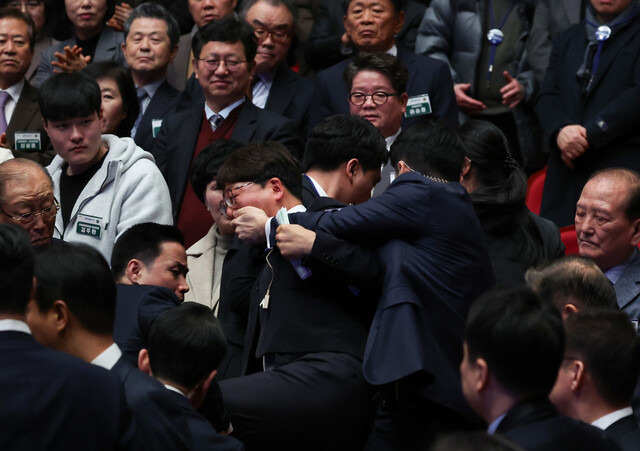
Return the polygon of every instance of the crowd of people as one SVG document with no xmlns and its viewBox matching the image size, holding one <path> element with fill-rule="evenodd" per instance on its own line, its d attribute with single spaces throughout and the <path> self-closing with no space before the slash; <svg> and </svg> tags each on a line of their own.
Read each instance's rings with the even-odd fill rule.
<svg viewBox="0 0 640 451">
<path fill-rule="evenodd" d="M 633 113 L 640 103 L 640 3 L 636 0 L 459 0 L 247 0 L 115 1 L 111 0 L 3 0 L 0 9 L 0 361 L 0 450 L 126 449 L 227 450 L 640 450 L 640 156 L 640 132 Z M 527 176 L 546 170 L 540 216 L 527 208 Z M 580 255 L 567 255 L 560 227 L 574 229 Z"/>
</svg>

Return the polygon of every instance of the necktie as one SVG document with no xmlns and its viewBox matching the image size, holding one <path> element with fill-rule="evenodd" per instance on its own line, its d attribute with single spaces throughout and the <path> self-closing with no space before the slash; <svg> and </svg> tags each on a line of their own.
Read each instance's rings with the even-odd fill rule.
<svg viewBox="0 0 640 451">
<path fill-rule="evenodd" d="M 135 136 L 143 115 L 143 102 L 148 96 L 147 91 L 142 88 L 136 88 L 138 101 L 139 101 L 140 111 L 138 116 L 133 126 L 131 133 L 131 137 L 135 139 Z"/>
<path fill-rule="evenodd" d="M 223 121 L 224 119 L 221 115 L 217 114 L 214 114 L 209 120 L 209 121 L 211 125 L 212 131 L 215 131 L 218 127 Z"/>
<path fill-rule="evenodd" d="M 9 93 L 3 90 L 0 94 L 0 133 L 6 132 L 7 124 L 5 114 L 5 107 L 10 97 Z"/>
</svg>

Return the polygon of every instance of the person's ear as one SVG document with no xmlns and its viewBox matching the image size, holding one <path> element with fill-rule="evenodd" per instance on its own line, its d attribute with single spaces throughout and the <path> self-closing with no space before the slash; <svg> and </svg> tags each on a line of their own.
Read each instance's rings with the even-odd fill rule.
<svg viewBox="0 0 640 451">
<path fill-rule="evenodd" d="M 475 371 L 476 376 L 475 379 L 475 388 L 477 392 L 481 392 L 485 390 L 489 384 L 490 374 L 489 368 L 486 361 L 481 358 L 477 358 L 473 364 Z"/>
<path fill-rule="evenodd" d="M 272 194 L 277 201 L 281 200 L 284 196 L 285 192 L 285 188 L 280 179 L 276 177 L 273 177 L 267 182 Z"/>
<path fill-rule="evenodd" d="M 404 11 L 398 11 L 396 14 L 394 21 L 394 35 L 396 35 L 402 30 L 404 23 L 405 20 Z"/>
<path fill-rule="evenodd" d="M 461 182 L 465 177 L 467 177 L 471 169 L 471 161 L 468 157 L 464 157 L 462 167 L 460 179 Z"/>
<path fill-rule="evenodd" d="M 346 174 L 350 181 L 353 181 L 353 178 L 356 176 L 357 172 L 362 170 L 361 166 L 358 159 L 354 158 L 352 158 L 347 162 L 346 167 Z"/>
<path fill-rule="evenodd" d="M 632 226 L 633 230 L 632 234 L 631 243 L 632 246 L 638 246 L 638 243 L 640 243 L 640 218 L 632 222 Z"/>
<path fill-rule="evenodd" d="M 149 357 L 148 352 L 146 348 L 144 348 L 139 351 L 138 358 L 138 366 L 139 370 L 147 374 L 147 375 L 152 376 L 152 372 L 150 366 Z"/>
<path fill-rule="evenodd" d="M 584 384 L 586 375 L 584 363 L 580 360 L 576 360 L 578 359 L 572 361 L 568 370 L 570 375 L 570 389 L 574 392 L 580 390 Z"/>
<path fill-rule="evenodd" d="M 397 165 L 398 167 L 397 173 L 398 176 L 408 172 L 412 172 L 411 168 L 402 160 L 400 160 Z"/>
<path fill-rule="evenodd" d="M 571 303 L 566 303 L 568 304 L 565 304 L 561 312 L 561 314 L 563 321 L 567 319 L 570 316 L 574 314 L 578 313 L 579 309 L 578 308 L 575 304 Z"/>
<path fill-rule="evenodd" d="M 140 280 L 143 277 L 145 266 L 143 262 L 139 260 L 134 258 L 129 261 L 126 268 L 125 273 L 127 279 L 133 284 L 141 284 Z"/>
</svg>

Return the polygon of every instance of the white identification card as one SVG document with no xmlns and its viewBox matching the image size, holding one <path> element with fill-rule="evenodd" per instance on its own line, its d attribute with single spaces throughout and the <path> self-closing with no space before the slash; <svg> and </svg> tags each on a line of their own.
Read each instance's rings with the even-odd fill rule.
<svg viewBox="0 0 640 451">
<path fill-rule="evenodd" d="M 158 134 L 160 130 L 162 123 L 163 120 L 161 119 L 152 119 L 152 134 L 153 138 L 157 137 Z"/>
<path fill-rule="evenodd" d="M 432 111 L 429 94 L 420 94 L 422 95 L 413 96 L 408 99 L 405 115 L 408 118 L 418 116 L 431 114 Z"/>
<path fill-rule="evenodd" d="M 100 239 L 102 231 L 102 218 L 79 213 L 77 222 L 76 231 L 78 234 L 90 236 Z"/>
<path fill-rule="evenodd" d="M 14 137 L 14 149 L 22 151 L 41 151 L 41 136 L 39 132 L 15 132 Z"/>
</svg>

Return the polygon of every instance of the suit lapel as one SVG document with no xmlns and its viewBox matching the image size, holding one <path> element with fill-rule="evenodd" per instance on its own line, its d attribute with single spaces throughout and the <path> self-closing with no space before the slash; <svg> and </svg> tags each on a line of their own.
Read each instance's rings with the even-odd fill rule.
<svg viewBox="0 0 640 451">
<path fill-rule="evenodd" d="M 639 30 L 637 17 L 633 22 L 633 23 L 618 31 L 619 35 L 616 40 L 615 34 L 612 34 L 612 38 L 605 43 L 592 86 L 589 92 L 589 96 L 593 92 L 604 77 L 610 66 L 616 59 L 616 55 L 626 47 L 629 41 L 635 38 Z M 616 33 L 615 26 L 613 33 Z"/>
<path fill-rule="evenodd" d="M 96 48 L 94 56 L 94 60 L 103 61 L 107 60 L 109 61 L 113 60 L 118 61 L 112 57 L 119 52 L 119 43 L 116 37 L 116 33 L 110 27 L 105 27 L 105 28 L 100 35 Z"/>
<path fill-rule="evenodd" d="M 175 102 L 171 102 L 173 98 L 178 96 L 178 92 L 173 90 L 166 80 L 158 88 L 141 119 L 139 128 L 136 134 L 136 141 L 141 143 L 146 141 L 152 132 L 152 120 L 164 118 L 168 111 L 174 106 Z"/>
<path fill-rule="evenodd" d="M 13 141 L 13 133 L 17 131 L 23 131 L 27 129 L 29 124 L 38 112 L 38 106 L 37 101 L 38 91 L 34 88 L 25 80 L 25 83 L 10 122 L 7 128 L 7 137 L 11 136 L 11 141 Z"/>
<path fill-rule="evenodd" d="M 638 276 L 640 269 L 640 258 L 637 258 L 634 262 L 629 265 L 625 270 L 618 281 L 614 285 L 619 308 L 622 309 L 636 298 L 640 293 L 640 276 Z"/>
<path fill-rule="evenodd" d="M 290 85 L 295 83 L 295 77 L 291 77 L 290 70 L 285 65 L 281 64 L 278 68 L 274 76 L 273 81 L 265 107 L 266 110 L 273 111 L 283 115 L 289 105 L 293 99 L 292 92 Z"/>
<path fill-rule="evenodd" d="M 248 143 L 252 140 L 256 132 L 257 112 L 259 108 L 255 106 L 247 99 L 244 100 L 246 101 L 242 104 L 240 113 L 237 120 L 232 133 L 232 139 L 236 140 L 242 143 Z"/>
</svg>

